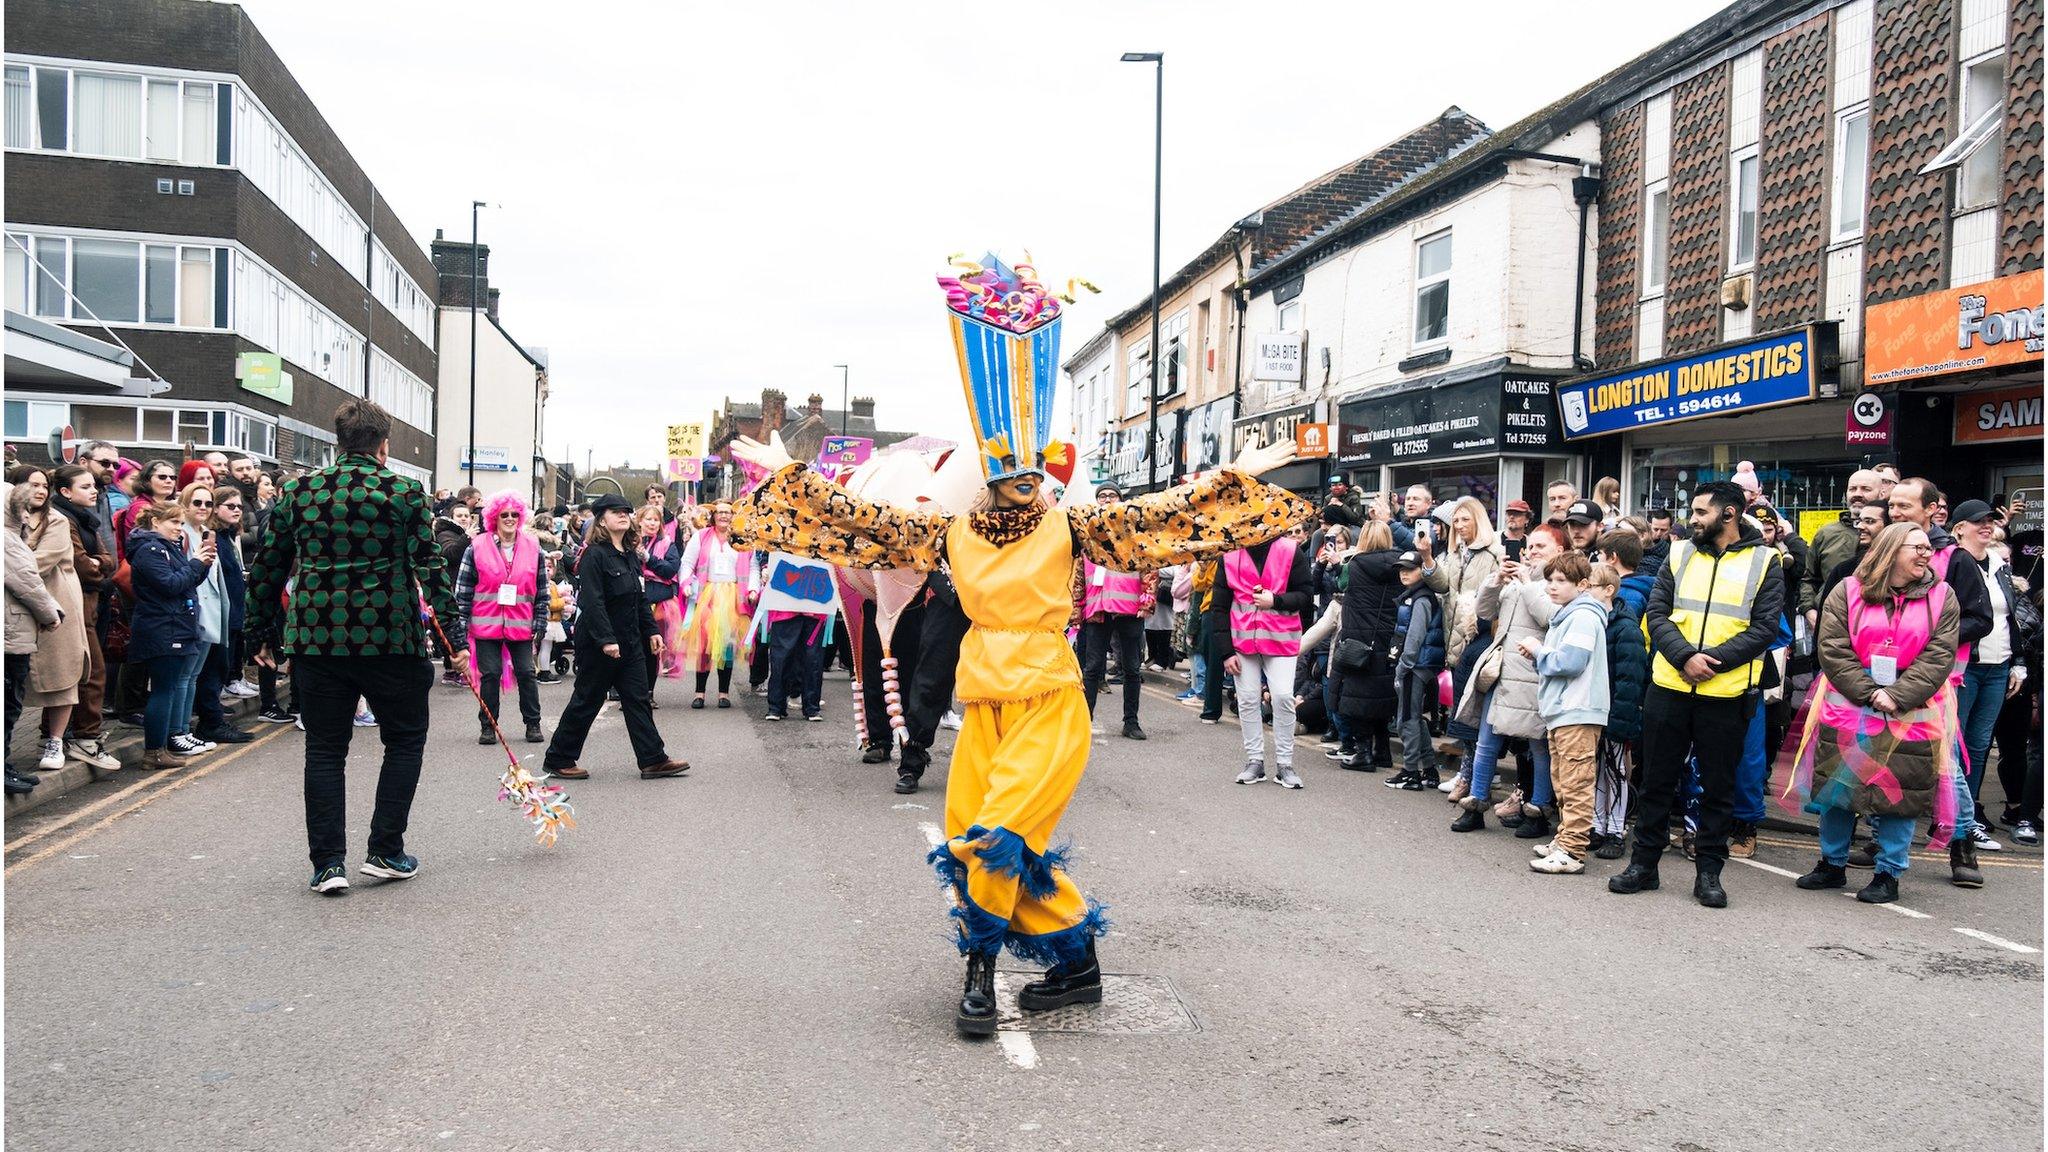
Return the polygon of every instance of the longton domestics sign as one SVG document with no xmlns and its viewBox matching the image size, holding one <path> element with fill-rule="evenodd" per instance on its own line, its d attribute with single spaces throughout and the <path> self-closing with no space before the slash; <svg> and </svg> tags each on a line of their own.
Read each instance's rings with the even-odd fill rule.
<svg viewBox="0 0 2048 1152">
<path fill-rule="evenodd" d="M 1808 401 L 1815 398 L 1823 356 L 1832 342 L 1832 329 L 1810 327 L 1726 346 L 1696 355 L 1635 366 L 1622 372 L 1562 383 L 1556 389 L 1566 440 L 1588 438 L 1627 430 Z"/>
</svg>

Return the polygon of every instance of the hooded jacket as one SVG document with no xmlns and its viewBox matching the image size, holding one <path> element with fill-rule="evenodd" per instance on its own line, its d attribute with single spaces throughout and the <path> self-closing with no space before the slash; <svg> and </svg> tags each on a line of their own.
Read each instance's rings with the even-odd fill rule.
<svg viewBox="0 0 2048 1152">
<path fill-rule="evenodd" d="M 1606 633 L 1609 611 L 1591 593 L 1581 593 L 1553 614 L 1542 644 L 1536 651 L 1533 662 L 1541 680 L 1539 687 L 1539 711 L 1548 729 L 1577 725 L 1606 725 L 1611 694 Z"/>
<path fill-rule="evenodd" d="M 1396 565 L 1400 553 L 1390 548 L 1354 554 L 1347 563 L 1344 597 L 1342 603 L 1339 648 L 1351 640 L 1363 643 L 1369 655 L 1363 663 L 1342 670 L 1339 685 L 1338 709 L 1348 719 L 1391 719 L 1398 713 L 1394 674 L 1399 652 L 1389 650 L 1399 643 L 1396 627 L 1398 612 L 1397 601 L 1404 591 Z"/>
<path fill-rule="evenodd" d="M 1641 608 L 1647 594 L 1649 581 L 1637 574 L 1622 581 L 1624 589 L 1632 581 L 1643 580 L 1636 597 L 1618 593 L 1608 613 L 1607 628 L 1608 669 L 1611 692 L 1605 736 L 1617 741 L 1634 741 L 1641 736 L 1643 703 L 1650 681 L 1650 654 L 1641 621 Z"/>
<path fill-rule="evenodd" d="M 1654 656 L 1663 658 L 1672 668 L 1682 670 L 1692 656 L 1703 651 L 1717 662 L 1723 673 L 1732 672 L 1764 657 L 1777 640 L 1785 602 L 1783 565 L 1773 556 L 1767 565 L 1750 608 L 1746 627 L 1733 637 L 1702 649 L 1670 619 L 1676 595 L 1676 573 L 1669 565 L 1657 576 L 1644 617 Z M 1765 547 L 1760 531 L 1745 519 L 1739 537 L 1718 554 L 1709 545 L 1696 545 L 1699 555 L 1706 558 L 1725 557 L 1747 550 Z M 1751 682 L 1752 689 L 1761 681 L 1761 669 Z"/>
<path fill-rule="evenodd" d="M 1476 730 L 1483 719 L 1489 720 L 1494 731 L 1508 737 L 1539 738 L 1548 730 L 1539 710 L 1540 677 L 1533 663 L 1517 649 L 1524 636 L 1541 639 L 1558 607 L 1548 597 L 1544 580 L 1513 580 L 1505 586 L 1490 583 L 1481 592 L 1478 603 L 1479 616 L 1495 621 L 1492 645 L 1501 649 L 1501 674 L 1490 695 L 1477 689 L 1477 677 L 1468 679 L 1456 719 Z"/>
</svg>

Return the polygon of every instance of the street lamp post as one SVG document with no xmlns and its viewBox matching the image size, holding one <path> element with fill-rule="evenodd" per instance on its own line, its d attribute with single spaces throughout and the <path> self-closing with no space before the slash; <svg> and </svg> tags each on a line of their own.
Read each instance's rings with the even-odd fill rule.
<svg viewBox="0 0 2048 1152">
<path fill-rule="evenodd" d="M 845 364 L 834 365 L 842 371 L 842 426 L 841 433 L 842 437 L 848 435 L 849 407 L 849 383 L 850 373 L 849 366 Z"/>
<path fill-rule="evenodd" d="M 480 269 L 478 222 L 480 208 L 484 206 L 484 202 L 472 201 L 472 240 L 471 317 L 469 348 L 469 416 L 466 455 L 467 465 L 466 469 L 468 486 L 474 487 L 477 408 L 477 347 L 478 333 L 477 316 L 481 306 L 479 289 Z"/>
<path fill-rule="evenodd" d="M 1150 352 L 1148 392 L 1148 490 L 1156 488 L 1158 467 L 1158 385 L 1162 350 L 1160 346 L 1161 232 L 1161 216 L 1163 169 L 1163 52 L 1128 52 L 1121 55 L 1120 62 L 1155 64 L 1155 170 Z"/>
</svg>

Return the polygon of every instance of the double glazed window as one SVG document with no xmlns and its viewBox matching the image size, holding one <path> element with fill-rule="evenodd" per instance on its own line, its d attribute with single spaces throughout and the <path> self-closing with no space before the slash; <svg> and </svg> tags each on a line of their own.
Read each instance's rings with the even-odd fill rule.
<svg viewBox="0 0 2048 1152">
<path fill-rule="evenodd" d="M 6 308 L 47 318 L 87 323 L 145 323 L 207 328 L 227 328 L 227 301 L 218 290 L 216 267 L 226 251 L 208 246 L 145 243 L 133 240 L 7 233 L 5 242 Z"/>
<path fill-rule="evenodd" d="M 1446 231 L 1420 240 L 1416 245 L 1415 264 L 1415 296 L 1413 342 L 1417 347 L 1447 341 L 1452 263 L 1452 233 Z"/>
<path fill-rule="evenodd" d="M 226 160 L 218 146 L 217 107 L 222 86 L 213 81 L 194 81 L 122 73 L 10 64 L 5 67 L 5 145 L 12 148 L 75 152 L 82 155 L 214 166 Z"/>
</svg>

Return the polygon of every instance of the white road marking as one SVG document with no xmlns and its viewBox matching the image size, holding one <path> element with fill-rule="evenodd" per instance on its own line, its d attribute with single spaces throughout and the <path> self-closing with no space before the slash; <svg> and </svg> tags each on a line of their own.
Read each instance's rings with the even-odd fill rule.
<svg viewBox="0 0 2048 1152">
<path fill-rule="evenodd" d="M 1036 1068 L 1039 1060 L 1033 1040 L 1029 1033 L 1019 1032 L 999 1032 L 997 1036 L 999 1046 L 1006 1060 L 1012 1065 L 1027 1070 Z"/>
<path fill-rule="evenodd" d="M 1924 920 L 1933 918 L 1928 914 L 1894 903 L 1885 903 L 1878 906 L 1909 918 Z M 1841 894 L 1850 899 L 1855 899 L 1856 895 L 1852 892 L 1844 892 Z"/>
<path fill-rule="evenodd" d="M 1006 1061 L 1012 1065 L 1027 1070 L 1037 1068 L 1039 1060 L 1034 1041 L 1028 1033 L 1016 1032 L 998 1032 L 998 1047 Z M 930 847 L 936 848 L 947 842 L 944 834 L 937 824 L 930 822 L 920 822 L 919 827 Z M 949 911 L 955 906 L 951 894 L 944 894 L 943 898 Z"/>
<path fill-rule="evenodd" d="M 1730 857 L 1730 859 L 1760 870 L 1789 879 L 1797 879 L 1799 874 L 1792 871 L 1757 861 L 1753 859 L 1737 857 Z"/>
<path fill-rule="evenodd" d="M 1952 930 L 1959 933 L 2005 949 L 2024 954 L 2040 954 L 2040 949 L 2017 943 L 1976 929 L 1959 927 Z"/>
</svg>

